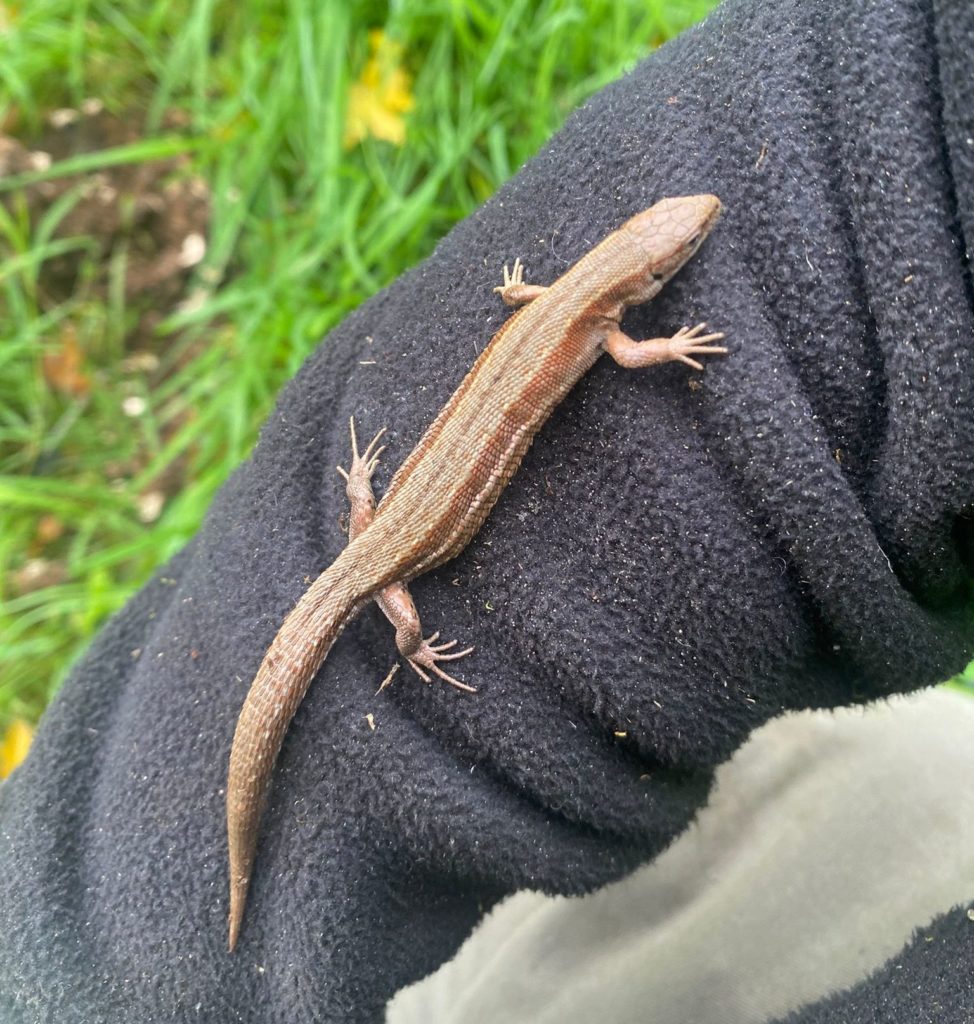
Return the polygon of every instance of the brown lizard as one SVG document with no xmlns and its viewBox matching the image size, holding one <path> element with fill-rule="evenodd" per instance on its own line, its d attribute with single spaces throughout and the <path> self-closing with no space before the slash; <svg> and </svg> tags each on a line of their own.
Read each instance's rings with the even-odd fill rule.
<svg viewBox="0 0 974 1024">
<path fill-rule="evenodd" d="M 620 320 L 628 306 L 647 302 L 692 257 L 721 214 L 721 204 L 714 195 L 665 199 L 622 224 L 549 287 L 525 284 L 519 259 L 496 291 L 509 306 L 524 306 L 498 331 L 393 478 L 379 506 L 375 507 L 370 480 L 381 453 L 379 433 L 361 456 L 353 433 L 351 468 L 345 475 L 352 511 L 347 548 L 316 579 L 284 621 L 264 657 L 239 716 L 231 750 L 227 786 L 227 817 L 230 866 L 229 949 L 235 948 L 255 855 L 258 826 L 275 762 L 287 727 L 340 630 L 373 598 L 395 625 L 398 650 L 427 682 L 431 672 L 462 689 L 473 690 L 447 674 L 437 663 L 466 656 L 471 649 L 453 652 L 454 643 L 436 645 L 437 633 L 424 641 L 420 621 L 405 584 L 457 555 L 471 541 L 517 468 L 535 434 L 561 400 L 604 351 L 623 367 L 637 368 L 677 360 L 702 371 L 695 355 L 725 353 L 727 349 L 711 344 L 724 334 L 705 334 L 706 324 L 680 329 L 673 337 L 634 341 L 619 329 Z"/>
</svg>

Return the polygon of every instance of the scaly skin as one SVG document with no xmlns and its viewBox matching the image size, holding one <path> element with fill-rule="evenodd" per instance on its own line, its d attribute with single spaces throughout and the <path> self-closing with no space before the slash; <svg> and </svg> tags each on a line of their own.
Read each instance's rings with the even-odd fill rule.
<svg viewBox="0 0 974 1024">
<path fill-rule="evenodd" d="M 523 283 L 519 261 L 497 290 L 508 305 L 525 305 L 498 331 L 426 433 L 395 474 L 381 503 L 375 509 L 369 481 L 378 458 L 377 437 L 361 457 L 353 438 L 353 461 L 346 477 L 353 510 L 349 544 L 335 562 L 318 577 L 285 620 L 269 648 L 245 700 L 233 739 L 226 790 L 230 866 L 229 949 L 236 946 L 255 854 L 259 822 L 275 761 L 290 721 L 339 632 L 368 601 L 375 598 L 396 627 L 400 652 L 426 680 L 425 670 L 468 690 L 436 665 L 470 652 L 445 653 L 453 644 L 431 646 L 437 635 L 423 641 L 419 618 L 405 584 L 458 554 L 478 531 L 546 418 L 604 350 L 625 367 L 640 367 L 677 360 L 702 370 L 694 356 L 727 352 L 710 343 L 724 337 L 719 333 L 703 334 L 704 324 L 669 337 L 636 342 L 618 328 L 626 307 L 651 300 L 696 251 L 719 217 L 721 206 L 716 196 L 667 198 L 634 217 L 606 238 L 548 288 Z"/>
</svg>

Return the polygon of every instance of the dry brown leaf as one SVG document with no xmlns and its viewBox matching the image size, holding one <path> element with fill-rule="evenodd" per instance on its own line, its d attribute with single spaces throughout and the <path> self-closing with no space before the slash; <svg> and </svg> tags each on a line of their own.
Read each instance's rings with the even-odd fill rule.
<svg viewBox="0 0 974 1024">
<path fill-rule="evenodd" d="M 74 397 L 84 397 L 90 391 L 90 380 L 83 370 L 83 354 L 74 326 L 68 322 L 55 346 L 43 354 L 43 371 L 45 380 L 54 391 Z"/>
</svg>

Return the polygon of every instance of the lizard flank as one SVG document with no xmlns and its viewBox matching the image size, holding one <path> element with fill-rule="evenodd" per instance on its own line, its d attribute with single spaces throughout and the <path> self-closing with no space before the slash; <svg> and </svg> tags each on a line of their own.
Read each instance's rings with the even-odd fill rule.
<svg viewBox="0 0 974 1024">
<path fill-rule="evenodd" d="M 351 507 L 349 543 L 336 560 L 316 579 L 284 621 L 263 659 L 240 713 L 231 749 L 227 787 L 227 818 L 230 866 L 229 948 L 237 942 L 256 851 L 258 828 L 275 761 L 292 717 L 340 631 L 365 604 L 375 599 L 395 627 L 398 651 L 426 682 L 432 674 L 463 690 L 474 690 L 445 672 L 440 663 L 462 657 L 472 650 L 453 651 L 455 642 L 436 644 L 438 633 L 424 640 L 419 618 L 406 586 L 410 580 L 458 555 L 477 532 L 517 468 L 536 433 L 559 402 L 604 351 L 623 367 L 636 368 L 677 360 L 702 371 L 696 356 L 727 352 L 715 344 L 724 334 L 705 333 L 706 325 L 680 329 L 673 337 L 635 341 L 618 327 L 626 308 L 652 299 L 697 250 L 718 219 L 722 205 L 714 195 L 664 199 L 625 222 L 548 287 L 525 284 L 520 260 L 496 290 L 507 305 L 524 307 L 503 324 L 399 470 L 376 508 L 370 480 L 379 459 L 381 431 L 361 455 L 352 427 L 352 462 L 345 476 Z"/>
</svg>

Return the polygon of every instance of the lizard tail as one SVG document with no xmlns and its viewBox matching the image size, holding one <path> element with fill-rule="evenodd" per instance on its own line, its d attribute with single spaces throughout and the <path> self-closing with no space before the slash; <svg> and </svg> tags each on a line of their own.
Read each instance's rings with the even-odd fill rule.
<svg viewBox="0 0 974 1024">
<path fill-rule="evenodd" d="M 255 855 L 258 828 L 275 762 L 289 724 L 312 680 L 339 634 L 377 588 L 373 572 L 354 571 L 361 560 L 350 556 L 348 547 L 336 561 L 317 578 L 285 620 L 266 653 L 248 693 L 238 719 L 231 750 L 227 786 L 227 818 L 230 877 L 229 950 L 234 949 L 240 929 Z"/>
</svg>

